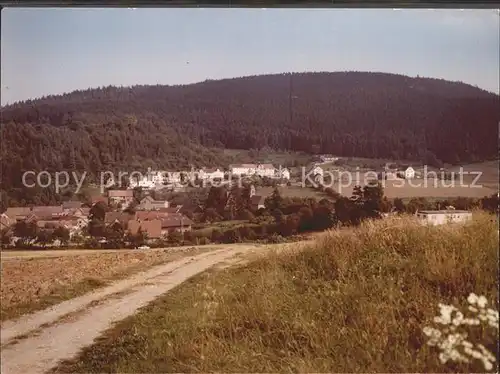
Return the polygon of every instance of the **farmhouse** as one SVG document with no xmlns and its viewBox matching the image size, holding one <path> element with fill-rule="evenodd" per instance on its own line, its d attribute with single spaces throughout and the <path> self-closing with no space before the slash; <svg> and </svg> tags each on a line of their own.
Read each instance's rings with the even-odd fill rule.
<svg viewBox="0 0 500 374">
<path fill-rule="evenodd" d="M 146 196 L 141 200 L 139 205 L 137 207 L 138 210 L 157 210 L 163 208 L 168 208 L 169 206 L 169 201 L 159 200 L 152 199 L 154 198 L 150 196 Z"/>
<path fill-rule="evenodd" d="M 158 219 L 155 220 L 145 221 L 130 220 L 127 224 L 128 232 L 133 235 L 136 235 L 140 231 L 144 232 L 147 236 L 148 239 L 156 239 L 160 238 L 162 233 L 161 226 L 161 221 Z"/>
<path fill-rule="evenodd" d="M 171 215 L 161 219 L 161 231 L 162 235 L 167 235 L 170 233 L 175 231 L 183 233 L 192 229 L 193 222 L 187 217 L 183 215 L 179 214 Z"/>
<path fill-rule="evenodd" d="M 323 176 L 324 172 L 322 168 L 318 166 L 315 166 L 310 172 L 311 174 L 315 176 L 318 175 Z"/>
<path fill-rule="evenodd" d="M 415 177 L 415 170 L 410 166 L 404 171 L 404 175 L 405 179 L 411 179 Z"/>
<path fill-rule="evenodd" d="M 280 166 L 279 169 L 276 170 L 275 177 L 281 179 L 285 179 L 289 180 L 290 178 L 290 173 L 288 169 L 286 168 L 282 168 L 280 164 Z"/>
<path fill-rule="evenodd" d="M 108 205 L 109 202 L 108 197 L 100 195 L 92 195 L 90 199 L 92 205 L 100 202 L 105 203 L 103 204 Z"/>
<path fill-rule="evenodd" d="M 108 196 L 110 201 L 116 203 L 123 203 L 128 204 L 132 202 L 134 198 L 132 190 L 109 190 L 108 192 Z"/>
<path fill-rule="evenodd" d="M 271 164 L 239 164 L 237 165 L 230 165 L 230 170 L 231 174 L 239 176 L 242 175 L 257 175 L 261 177 L 266 177 L 273 178 L 275 175 L 275 167 Z"/>
<path fill-rule="evenodd" d="M 126 226 L 128 221 L 132 219 L 133 216 L 131 214 L 124 212 L 118 212 L 112 211 L 114 212 L 106 212 L 105 217 L 105 224 L 108 225 L 118 222 L 124 226 Z"/>
<path fill-rule="evenodd" d="M 224 179 L 224 172 L 218 168 L 204 168 L 199 170 L 198 175 L 199 179 L 204 180 L 220 180 Z"/>
<path fill-rule="evenodd" d="M 334 162 L 340 159 L 331 155 L 320 155 L 319 158 L 320 162 L 325 163 L 330 162 Z"/>
<path fill-rule="evenodd" d="M 67 202 L 63 202 L 62 207 L 64 211 L 80 208 L 81 207 L 83 203 L 79 201 L 65 201 Z"/>
<path fill-rule="evenodd" d="M 14 222 L 26 219 L 31 213 L 31 208 L 29 207 L 9 207 L 4 213 L 10 220 Z"/>
<path fill-rule="evenodd" d="M 251 195 L 250 203 L 253 210 L 256 211 L 260 209 L 264 209 L 265 207 L 265 198 L 262 196 L 257 195 L 253 195 L 252 197 Z"/>
<path fill-rule="evenodd" d="M 449 223 L 463 223 L 468 221 L 472 219 L 472 214 L 470 211 L 462 210 L 426 210 L 417 212 L 417 216 L 422 222 L 422 224 L 439 225 Z"/>
</svg>

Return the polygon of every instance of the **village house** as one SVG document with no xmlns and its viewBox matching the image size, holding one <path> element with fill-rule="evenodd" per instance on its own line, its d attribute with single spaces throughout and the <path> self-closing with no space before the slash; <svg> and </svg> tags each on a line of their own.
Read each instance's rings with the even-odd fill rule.
<svg viewBox="0 0 500 374">
<path fill-rule="evenodd" d="M 311 169 L 310 173 L 315 176 L 320 175 L 318 176 L 323 176 L 324 172 L 322 168 L 318 166 L 314 166 L 312 170 Z"/>
<path fill-rule="evenodd" d="M 131 214 L 126 212 L 119 212 L 113 211 L 111 212 L 106 212 L 105 215 L 105 221 L 104 221 L 106 225 L 110 225 L 116 222 L 119 222 L 123 227 L 127 227 L 127 222 L 134 218 L 134 215 Z"/>
<path fill-rule="evenodd" d="M 203 168 L 198 171 L 198 178 L 202 180 L 223 180 L 224 178 L 224 171 L 223 171 L 218 168 Z"/>
<path fill-rule="evenodd" d="M 33 207 L 31 212 L 36 215 L 42 217 L 52 216 L 56 215 L 60 215 L 64 214 L 62 205 L 57 205 L 59 206 L 35 206 Z"/>
<path fill-rule="evenodd" d="M 121 203 L 127 205 L 131 203 L 134 199 L 133 191 L 131 190 L 108 190 L 108 195 L 110 202 L 117 203 Z"/>
<path fill-rule="evenodd" d="M 260 209 L 264 209 L 265 207 L 265 198 L 262 196 L 257 195 L 253 195 L 250 199 L 250 203 L 252 210 L 256 211 Z"/>
<path fill-rule="evenodd" d="M 143 221 L 161 219 L 168 216 L 176 213 L 169 212 L 164 210 L 144 210 L 142 211 L 136 211 L 133 218 L 134 219 L 138 221 Z"/>
<path fill-rule="evenodd" d="M 99 195 L 96 194 L 91 196 L 90 199 L 92 205 L 96 204 L 100 202 L 105 203 L 103 204 L 107 205 L 109 204 L 109 200 L 107 196 Z"/>
<path fill-rule="evenodd" d="M 339 158 L 340 157 L 335 157 L 331 155 L 320 155 L 319 158 L 320 162 L 325 163 L 330 162 L 334 162 L 338 160 Z"/>
<path fill-rule="evenodd" d="M 448 210 L 429 210 L 417 211 L 416 216 L 421 220 L 422 224 L 435 225 L 439 225 L 449 223 L 463 223 L 468 221 L 472 219 L 472 212 L 463 210 L 446 209 Z"/>
<path fill-rule="evenodd" d="M 191 231 L 193 223 L 189 218 L 181 214 L 177 214 L 175 215 L 169 215 L 161 219 L 161 231 L 164 236 L 175 231 L 178 232 L 183 233 L 187 231 Z"/>
<path fill-rule="evenodd" d="M 176 171 L 172 172 L 168 172 L 166 178 L 166 182 L 172 184 L 178 184 L 182 182 L 182 175 L 183 173 Z"/>
<path fill-rule="evenodd" d="M 167 208 L 169 207 L 169 203 L 168 201 L 160 200 L 156 200 L 152 198 L 154 197 L 149 196 L 145 196 L 140 202 L 137 207 L 138 210 L 155 210 L 163 208 Z"/>
<path fill-rule="evenodd" d="M 261 177 L 266 177 L 273 178 L 275 175 L 275 167 L 271 164 L 239 164 L 237 165 L 230 165 L 230 171 L 232 175 L 240 176 L 243 175 L 251 176 L 252 175 L 257 175 Z"/>
<path fill-rule="evenodd" d="M 132 235 L 136 235 L 140 230 L 146 234 L 147 239 L 159 239 L 162 235 L 161 222 L 158 218 L 154 220 L 144 221 L 131 220 L 127 222 L 127 228 L 128 232 Z"/>
<path fill-rule="evenodd" d="M 73 209 L 77 209 L 82 207 L 83 203 L 79 201 L 65 201 L 67 202 L 63 202 L 62 207 L 64 212 L 65 211 L 71 210 Z"/>
<path fill-rule="evenodd" d="M 410 166 L 409 166 L 405 169 L 404 174 L 404 178 L 407 179 L 413 179 L 415 176 L 415 170 Z"/>
<path fill-rule="evenodd" d="M 0 216 L 0 230 L 6 229 L 13 225 L 16 222 L 15 219 L 12 219 L 8 217 L 5 213 L 2 213 Z"/>
<path fill-rule="evenodd" d="M 280 166 L 278 170 L 277 168 L 275 175 L 275 178 L 281 179 L 285 179 L 289 180 L 290 178 L 290 173 L 288 169 L 286 168 L 282 168 L 280 164 Z"/>
<path fill-rule="evenodd" d="M 24 220 L 31 214 L 31 208 L 29 207 L 9 207 L 4 213 L 13 223 Z"/>
</svg>

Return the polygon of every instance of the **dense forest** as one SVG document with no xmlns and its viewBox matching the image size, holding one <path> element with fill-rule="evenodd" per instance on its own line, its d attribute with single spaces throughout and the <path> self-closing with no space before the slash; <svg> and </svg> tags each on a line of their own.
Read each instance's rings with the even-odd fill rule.
<svg viewBox="0 0 500 374">
<path fill-rule="evenodd" d="M 30 199 L 21 185 L 21 176 L 25 170 L 77 170 L 95 174 L 99 171 L 123 168 L 136 170 L 150 166 L 175 169 L 196 166 L 222 165 L 228 161 L 219 149 L 223 148 L 292 150 L 313 153 L 331 153 L 342 156 L 421 160 L 429 163 L 437 160 L 452 163 L 476 161 L 498 157 L 499 96 L 463 83 L 382 73 L 340 72 L 336 73 L 303 73 L 267 75 L 211 81 L 181 86 L 160 86 L 106 87 L 86 90 L 17 103 L 2 108 L 1 135 L 2 197 L 13 200 Z"/>
</svg>

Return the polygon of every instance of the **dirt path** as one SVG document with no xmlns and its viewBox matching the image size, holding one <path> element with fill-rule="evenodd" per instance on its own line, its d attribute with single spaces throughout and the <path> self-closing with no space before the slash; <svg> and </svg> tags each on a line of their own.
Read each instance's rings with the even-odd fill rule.
<svg viewBox="0 0 500 374">
<path fill-rule="evenodd" d="M 135 313 L 137 309 L 141 308 L 159 296 L 193 276 L 215 265 L 230 261 L 236 256 L 256 249 L 257 245 L 248 245 L 218 250 L 183 259 L 155 267 L 147 271 L 92 293 L 64 302 L 53 307 L 21 318 L 15 321 L 5 321 L 1 331 L 1 374 L 31 373 L 43 373 L 54 367 L 60 360 L 73 357 L 84 347 L 92 344 L 95 338 L 115 323 Z"/>
</svg>

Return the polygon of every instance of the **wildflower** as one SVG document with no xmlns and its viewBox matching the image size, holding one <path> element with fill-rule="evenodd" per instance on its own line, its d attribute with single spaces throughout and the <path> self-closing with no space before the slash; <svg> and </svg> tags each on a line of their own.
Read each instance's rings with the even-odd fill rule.
<svg viewBox="0 0 500 374">
<path fill-rule="evenodd" d="M 477 305 L 481 308 L 484 308 L 485 307 L 487 303 L 487 299 L 483 296 L 480 296 L 477 301 Z"/>
<path fill-rule="evenodd" d="M 469 334 L 464 329 L 472 326 L 483 325 L 483 328 L 488 327 L 494 328 L 498 331 L 498 311 L 491 308 L 485 309 L 488 302 L 485 296 L 481 296 L 471 293 L 467 299 L 469 305 L 467 310 L 475 315 L 466 317 L 461 311 L 452 305 L 438 304 L 440 312 L 439 316 L 434 317 L 434 322 L 441 325 L 441 329 L 427 326 L 423 328 L 423 332 L 428 338 L 427 345 L 434 346 L 440 351 L 439 356 L 440 362 L 444 364 L 449 361 L 469 363 L 473 360 L 480 361 L 486 371 L 491 371 L 496 361 L 495 356 L 485 348 L 483 344 L 479 343 L 475 345 L 471 342 L 466 340 Z"/>
<path fill-rule="evenodd" d="M 478 300 L 478 296 L 476 294 L 472 293 L 470 293 L 467 299 L 467 301 L 471 304 L 476 304 Z"/>
</svg>

